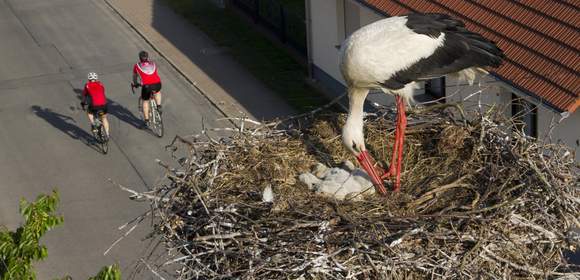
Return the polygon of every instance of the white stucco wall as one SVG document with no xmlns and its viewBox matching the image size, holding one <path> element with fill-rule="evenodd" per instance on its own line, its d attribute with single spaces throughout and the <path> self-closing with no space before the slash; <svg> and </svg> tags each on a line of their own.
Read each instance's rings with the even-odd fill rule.
<svg viewBox="0 0 580 280">
<path fill-rule="evenodd" d="M 566 118 L 562 118 L 561 114 L 544 105 L 538 103 L 538 101 L 514 89 L 500 81 L 495 80 L 492 76 L 487 76 L 482 78 L 482 86 L 477 85 L 469 86 L 464 83 L 459 87 L 460 92 L 448 98 L 449 102 L 463 102 L 464 106 L 468 110 L 477 110 L 479 101 L 487 108 L 491 105 L 495 105 L 499 110 L 503 110 L 506 117 L 511 117 L 512 93 L 514 93 L 518 96 L 537 106 L 538 110 L 538 114 L 537 118 L 538 124 L 538 139 L 545 142 L 554 143 L 560 143 L 569 146 L 575 153 L 576 161 L 580 162 L 580 111 L 571 114 Z M 452 95 L 457 88 L 450 85 L 451 81 L 447 84 L 446 91 L 448 95 Z M 478 92 L 480 89 L 482 93 L 474 95 L 465 101 L 462 101 L 471 94 Z M 553 126 L 550 138 L 550 128 Z"/>
<path fill-rule="evenodd" d="M 562 115 L 555 112 L 543 106 L 538 106 L 538 131 L 539 129 L 538 137 L 542 140 L 549 141 L 550 139 L 548 134 L 553 123 L 554 125 L 551 140 L 554 143 L 561 143 L 567 145 L 575 151 L 575 157 L 577 162 L 580 162 L 580 111 L 570 114 L 570 116 L 562 120 Z"/>
<path fill-rule="evenodd" d="M 316 66 L 324 71 L 336 80 L 344 84 L 342 77 L 339 70 L 339 50 L 335 47 L 342 43 L 347 36 L 359 28 L 382 18 L 383 16 L 356 3 L 348 0 L 310 0 L 311 20 L 312 32 L 311 30 L 312 61 Z"/>
<path fill-rule="evenodd" d="M 505 94 L 502 86 L 503 82 L 496 80 L 493 76 L 487 75 L 482 75 L 477 78 L 473 85 L 469 85 L 467 82 L 450 77 L 446 77 L 446 90 L 447 102 L 452 103 L 462 103 L 466 110 L 479 110 L 480 103 L 482 108 L 489 108 L 490 105 L 495 105 L 503 107 L 511 106 L 511 94 Z"/>
<path fill-rule="evenodd" d="M 338 81 L 343 82 L 338 67 L 339 59 L 338 55 L 339 51 L 335 46 L 341 44 L 344 34 L 338 34 L 343 32 L 339 32 L 339 21 L 343 22 L 342 5 L 342 0 L 310 0 L 311 17 L 311 45 L 312 49 L 311 56 L 312 61 L 316 66 L 324 71 Z M 338 16 L 340 13 L 340 19 Z"/>
</svg>

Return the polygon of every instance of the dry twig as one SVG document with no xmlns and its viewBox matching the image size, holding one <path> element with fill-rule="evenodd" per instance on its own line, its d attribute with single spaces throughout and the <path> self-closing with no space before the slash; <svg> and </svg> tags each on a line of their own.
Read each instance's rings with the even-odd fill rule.
<svg viewBox="0 0 580 280">
<path fill-rule="evenodd" d="M 280 122 L 262 124 L 241 118 L 237 129 L 221 129 L 232 134 L 219 138 L 210 138 L 204 134 L 186 138 L 177 136 L 168 148 L 178 160 L 175 167 L 166 166 L 167 180 L 145 195 L 123 187 L 134 197 L 151 201 L 156 226 L 155 234 L 163 238 L 168 248 L 179 248 L 180 256 L 174 256 L 163 264 L 180 265 L 178 279 L 240 278 L 245 279 L 363 279 L 454 278 L 471 279 L 494 278 L 542 278 L 563 275 L 579 268 L 567 264 L 561 252 L 579 244 L 565 234 L 576 223 L 580 207 L 579 176 L 569 152 L 565 147 L 545 144 L 510 130 L 510 122 L 491 109 L 471 120 L 459 105 L 442 105 L 411 111 L 405 153 L 402 192 L 384 197 L 367 197 L 362 201 L 334 201 L 315 195 L 296 179 L 318 161 L 334 167 L 351 156 L 341 147 L 339 132 L 345 118 L 342 114 L 318 112 L 315 120 L 310 114 L 287 120 L 280 129 Z M 367 147 L 386 165 L 393 139 L 384 132 L 393 129 L 392 111 L 384 110 L 366 118 Z M 271 184 L 275 193 L 275 202 L 262 203 L 261 190 Z"/>
</svg>

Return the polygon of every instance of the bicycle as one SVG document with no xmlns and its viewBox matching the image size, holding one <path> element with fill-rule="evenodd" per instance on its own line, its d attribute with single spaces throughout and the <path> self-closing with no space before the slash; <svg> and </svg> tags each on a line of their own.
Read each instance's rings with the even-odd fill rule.
<svg viewBox="0 0 580 280">
<path fill-rule="evenodd" d="M 154 134 L 160 138 L 163 137 L 164 130 L 162 118 L 157 108 L 157 104 L 152 96 L 149 100 L 149 116 L 147 126 Z M 142 100 L 139 96 L 138 103 L 138 107 L 142 118 L 144 118 L 142 107 Z M 131 89 L 134 96 L 135 90 L 136 86 L 131 83 Z"/>
<path fill-rule="evenodd" d="M 98 115 L 93 117 L 95 130 L 91 130 L 93 136 L 100 148 L 103 154 L 107 154 L 109 149 L 108 145 L 109 139 L 109 137 L 108 137 L 101 119 L 103 118 L 104 112 L 102 111 L 98 111 Z M 84 106 L 83 105 L 83 110 L 86 110 Z"/>
<path fill-rule="evenodd" d="M 105 112 L 99 111 L 98 115 L 99 116 L 94 119 L 96 131 L 97 132 L 93 131 L 93 135 L 99 144 L 100 144 L 103 154 L 107 154 L 109 149 L 108 146 L 109 138 L 107 134 L 106 133 L 104 125 L 102 123 L 101 119 Z"/>
</svg>

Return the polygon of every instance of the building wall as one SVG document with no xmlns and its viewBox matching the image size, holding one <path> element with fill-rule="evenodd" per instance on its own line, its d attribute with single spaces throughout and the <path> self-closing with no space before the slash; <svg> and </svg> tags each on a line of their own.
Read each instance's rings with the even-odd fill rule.
<svg viewBox="0 0 580 280">
<path fill-rule="evenodd" d="M 544 140 L 547 142 L 560 143 L 569 146 L 575 153 L 576 162 L 580 162 L 580 112 L 572 113 L 568 118 L 562 119 L 561 115 L 543 106 L 538 106 L 538 125 L 539 131 L 538 135 L 539 139 Z M 554 124 L 554 126 L 550 140 L 549 135 L 550 129 Z"/>
<path fill-rule="evenodd" d="M 559 143 L 569 146 L 575 153 L 575 157 L 576 161 L 580 162 L 580 112 L 572 113 L 566 118 L 562 118 L 562 115 L 547 107 L 538 103 L 538 101 L 514 89 L 490 76 L 482 77 L 482 86 L 475 84 L 471 86 L 461 82 L 459 87 L 449 85 L 456 80 L 451 79 L 447 84 L 446 91 L 448 96 L 447 99 L 450 103 L 457 103 L 462 102 L 467 111 L 478 110 L 478 103 L 481 103 L 483 108 L 488 108 L 492 105 L 503 112 L 506 117 L 512 117 L 511 106 L 512 108 L 512 92 L 518 96 L 537 106 L 538 115 L 537 120 L 538 127 L 537 134 L 538 139 L 545 142 L 554 143 Z M 552 132 L 549 131 L 552 126 Z"/>
<path fill-rule="evenodd" d="M 488 108 L 492 105 L 500 106 L 506 108 L 499 108 L 507 110 L 506 114 L 508 113 L 511 105 L 511 94 L 506 94 L 506 93 L 503 87 L 503 83 L 499 81 L 492 76 L 488 75 L 482 75 L 477 77 L 473 85 L 469 85 L 467 82 L 450 77 L 446 77 L 446 99 L 448 103 L 462 103 L 467 111 L 479 110 L 480 104 L 483 109 Z"/>
<path fill-rule="evenodd" d="M 328 77 L 321 77 L 325 74 L 320 72 L 320 70 L 339 83 L 344 84 L 341 77 L 338 66 L 339 60 L 338 54 L 339 50 L 335 47 L 341 43 L 344 35 L 342 30 L 344 25 L 342 24 L 344 18 L 343 11 L 343 0 L 309 0 L 311 12 L 311 45 L 312 49 L 311 54 L 311 58 L 314 65 L 317 69 L 313 69 L 314 78 L 319 79 L 328 79 Z M 336 85 L 327 85 L 331 87 L 336 87 Z"/>
<path fill-rule="evenodd" d="M 339 70 L 339 49 L 336 47 L 341 44 L 347 37 L 350 34 L 362 26 L 366 25 L 382 18 L 382 16 L 368 9 L 362 7 L 358 4 L 348 0 L 311 0 L 306 3 L 310 5 L 312 18 L 311 19 L 311 44 L 312 48 L 311 57 L 313 63 L 318 70 L 322 70 L 331 78 L 343 85 L 345 85 Z"/>
</svg>

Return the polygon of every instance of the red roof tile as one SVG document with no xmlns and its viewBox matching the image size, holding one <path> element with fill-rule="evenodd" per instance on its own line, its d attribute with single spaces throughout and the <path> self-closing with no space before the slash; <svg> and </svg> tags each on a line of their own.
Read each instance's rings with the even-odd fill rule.
<svg viewBox="0 0 580 280">
<path fill-rule="evenodd" d="M 357 1 L 387 15 L 399 15 L 411 12 L 434 12 L 448 14 L 465 22 L 468 29 L 479 33 L 496 42 L 506 55 L 506 62 L 494 72 L 495 75 L 517 87 L 535 96 L 545 103 L 561 111 L 574 112 L 580 105 L 580 1 L 513 0 L 509 1 L 481 0 L 357 0 Z"/>
</svg>

